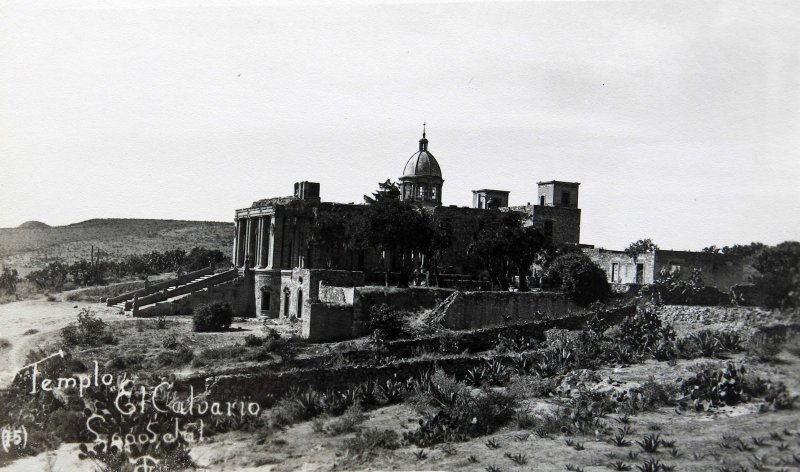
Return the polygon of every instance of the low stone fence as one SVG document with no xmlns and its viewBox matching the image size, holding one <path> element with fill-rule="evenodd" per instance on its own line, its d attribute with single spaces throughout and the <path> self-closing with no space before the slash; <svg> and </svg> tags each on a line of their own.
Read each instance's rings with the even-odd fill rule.
<svg viewBox="0 0 800 472">
<path fill-rule="evenodd" d="M 164 281 L 150 284 L 144 288 L 125 293 L 115 297 L 111 297 L 106 300 L 107 306 L 111 306 L 121 302 L 131 300 L 137 295 L 141 297 L 172 287 L 174 287 L 178 280 L 177 277 Z M 180 280 L 187 281 L 195 279 L 204 275 L 213 274 L 214 270 L 213 267 L 207 267 L 202 269 L 182 275 Z"/>
</svg>

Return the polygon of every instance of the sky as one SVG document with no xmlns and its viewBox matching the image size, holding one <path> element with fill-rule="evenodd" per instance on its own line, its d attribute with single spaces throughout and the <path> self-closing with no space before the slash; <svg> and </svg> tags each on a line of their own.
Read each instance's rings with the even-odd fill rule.
<svg viewBox="0 0 800 472">
<path fill-rule="evenodd" d="M 397 180 L 407 159 L 417 150 L 424 121 L 430 148 L 443 170 L 443 204 L 469 206 L 473 188 L 509 190 L 511 206 L 535 201 L 537 181 L 558 180 L 580 182 L 581 242 L 616 250 L 639 238 L 652 238 L 661 248 L 698 250 L 709 245 L 800 240 L 800 1 L 585 2 L 581 1 L 497 2 L 272 2 L 185 0 L 114 0 L 0 1 L 0 227 L 12 227 L 31 219 L 58 226 L 95 218 L 150 218 L 233 221 L 234 211 L 262 198 L 292 194 L 294 181 L 320 182 L 323 201 L 360 202 L 385 179 Z"/>
</svg>

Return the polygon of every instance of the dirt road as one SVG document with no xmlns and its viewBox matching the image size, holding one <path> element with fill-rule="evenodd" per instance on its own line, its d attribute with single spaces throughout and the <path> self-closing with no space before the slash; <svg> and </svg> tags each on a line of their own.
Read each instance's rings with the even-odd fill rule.
<svg viewBox="0 0 800 472">
<path fill-rule="evenodd" d="M 35 300 L 27 300 L 0 305 L 0 338 L 8 341 L 10 345 L 3 343 L 0 347 L 0 388 L 7 386 L 12 380 L 17 370 L 22 367 L 27 353 L 55 331 L 76 320 L 76 316 L 82 308 L 91 307 L 99 317 L 107 321 L 121 320 L 125 319 L 118 310 L 95 303 L 77 302 L 48 301 L 43 298 Z M 37 330 L 34 334 L 24 334 L 30 330 Z"/>
</svg>

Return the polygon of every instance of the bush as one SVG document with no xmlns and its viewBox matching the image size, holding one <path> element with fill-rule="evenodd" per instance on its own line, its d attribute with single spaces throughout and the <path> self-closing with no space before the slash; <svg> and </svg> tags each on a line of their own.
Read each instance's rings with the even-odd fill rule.
<svg viewBox="0 0 800 472">
<path fill-rule="evenodd" d="M 209 332 L 222 331 L 229 328 L 233 320 L 233 313 L 229 304 L 221 302 L 213 302 L 196 307 L 193 313 L 193 330 L 196 332 Z"/>
<path fill-rule="evenodd" d="M 339 417 L 332 420 L 325 425 L 323 430 L 326 434 L 333 435 L 338 435 L 356 432 L 360 424 L 367 419 L 367 415 L 365 415 L 362 407 L 358 404 L 353 404 Z"/>
<path fill-rule="evenodd" d="M 403 333 L 403 320 L 405 313 L 395 309 L 385 304 L 370 306 L 369 313 L 369 317 L 367 321 L 367 331 L 376 335 L 377 337 L 388 340 L 395 339 Z"/>
<path fill-rule="evenodd" d="M 347 451 L 354 455 L 360 455 L 377 452 L 375 449 L 396 449 L 399 445 L 398 437 L 397 433 L 391 430 L 382 430 L 372 428 L 358 432 L 355 437 L 345 442 L 344 446 Z"/>
<path fill-rule="evenodd" d="M 633 350 L 640 353 L 650 348 L 655 348 L 661 337 L 662 324 L 657 312 L 656 306 L 651 304 L 638 307 L 636 315 L 626 317 L 619 326 L 619 342 L 628 346 Z"/>
<path fill-rule="evenodd" d="M 431 377 L 417 384 L 415 401 L 418 407 L 427 407 L 439 411 L 427 420 L 420 420 L 420 429 L 404 434 L 406 440 L 421 447 L 427 447 L 441 442 L 460 441 L 494 432 L 514 417 L 515 399 L 513 395 L 486 388 L 475 394 L 466 385 L 438 371 Z"/>
<path fill-rule="evenodd" d="M 682 279 L 680 271 L 669 271 L 664 268 L 653 284 L 653 288 L 663 303 L 677 305 L 692 305 L 715 306 L 729 302 L 729 296 L 715 288 L 706 286 L 702 278 L 701 269 L 693 269 L 687 279 Z"/>
<path fill-rule="evenodd" d="M 244 339 L 245 346 L 254 347 L 262 346 L 266 340 L 264 338 L 257 336 L 253 334 L 248 334 Z"/>
<path fill-rule="evenodd" d="M 558 256 L 549 267 L 543 279 L 543 286 L 548 289 L 558 290 L 568 294 L 579 306 L 587 306 L 594 302 L 607 300 L 611 295 L 611 289 L 608 283 L 606 273 L 587 256 L 581 253 L 574 252 Z"/>
<path fill-rule="evenodd" d="M 765 327 L 760 329 L 750 336 L 746 344 L 746 351 L 748 355 L 755 357 L 761 361 L 768 362 L 773 360 L 781 351 L 786 338 L 785 330 L 780 326 L 775 327 Z"/>
<path fill-rule="evenodd" d="M 91 346 L 96 346 L 104 344 L 111 344 L 115 341 L 113 335 L 109 330 L 107 325 L 102 319 L 96 318 L 95 313 L 88 308 L 83 308 L 77 316 L 77 323 L 73 322 L 61 329 L 60 333 L 63 345 L 68 346 L 84 345 Z"/>
</svg>

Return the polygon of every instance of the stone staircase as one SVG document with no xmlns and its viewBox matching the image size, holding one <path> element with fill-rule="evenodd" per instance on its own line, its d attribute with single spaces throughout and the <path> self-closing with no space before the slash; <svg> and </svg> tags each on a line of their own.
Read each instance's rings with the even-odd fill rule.
<svg viewBox="0 0 800 472">
<path fill-rule="evenodd" d="M 119 309 L 122 313 L 128 315 L 132 314 L 133 302 L 136 296 L 137 309 L 160 302 L 171 301 L 208 288 L 215 285 L 226 283 L 234 279 L 238 273 L 236 268 L 225 272 L 214 273 L 209 270 L 194 274 L 188 274 L 182 277 L 179 284 L 177 279 L 173 279 L 167 282 L 135 292 L 131 292 L 108 302 L 108 306 Z"/>
</svg>

